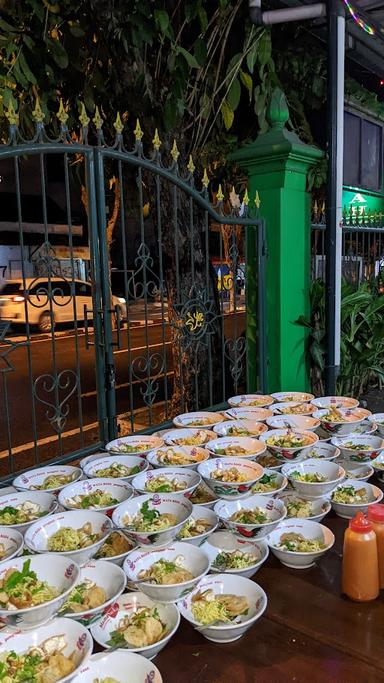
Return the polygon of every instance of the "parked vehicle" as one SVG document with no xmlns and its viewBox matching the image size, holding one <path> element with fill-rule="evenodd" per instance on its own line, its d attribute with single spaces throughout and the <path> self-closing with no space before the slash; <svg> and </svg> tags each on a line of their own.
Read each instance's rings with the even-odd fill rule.
<svg viewBox="0 0 384 683">
<path fill-rule="evenodd" d="M 48 332 L 58 324 L 63 323 L 83 322 L 85 317 L 84 311 L 86 306 L 88 322 L 92 321 L 93 315 L 92 287 L 91 283 L 79 280 L 68 280 L 58 277 L 25 278 L 25 287 L 22 278 L 6 281 L 0 290 L 0 319 L 9 321 L 13 324 L 28 324 L 38 327 L 41 332 Z M 124 299 L 112 295 L 112 306 L 119 308 L 121 320 L 126 320 L 126 303 Z"/>
</svg>

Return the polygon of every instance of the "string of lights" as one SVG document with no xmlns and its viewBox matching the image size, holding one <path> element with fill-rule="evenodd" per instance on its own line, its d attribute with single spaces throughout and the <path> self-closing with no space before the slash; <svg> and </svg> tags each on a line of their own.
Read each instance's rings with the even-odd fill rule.
<svg viewBox="0 0 384 683">
<path fill-rule="evenodd" d="M 374 36 L 375 32 L 374 28 L 367 23 L 359 16 L 354 8 L 348 0 L 343 0 L 350 14 L 357 25 L 368 34 Z"/>
</svg>

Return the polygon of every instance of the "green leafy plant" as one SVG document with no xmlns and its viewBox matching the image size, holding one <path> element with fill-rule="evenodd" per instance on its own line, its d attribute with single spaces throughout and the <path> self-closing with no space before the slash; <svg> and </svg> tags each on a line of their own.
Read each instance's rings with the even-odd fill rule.
<svg viewBox="0 0 384 683">
<path fill-rule="evenodd" d="M 370 389 L 380 385 L 384 380 L 384 295 L 379 292 L 374 281 L 362 283 L 357 289 L 343 280 L 342 287 L 341 310 L 341 362 L 340 373 L 337 384 L 337 390 L 340 395 L 351 395 L 358 396 Z M 308 327 L 307 356 L 313 389 L 316 394 L 324 394 L 325 340 L 326 329 L 325 318 L 325 285 L 320 279 L 312 283 L 310 291 L 311 317 L 308 321 L 302 316 L 296 323 Z"/>
</svg>

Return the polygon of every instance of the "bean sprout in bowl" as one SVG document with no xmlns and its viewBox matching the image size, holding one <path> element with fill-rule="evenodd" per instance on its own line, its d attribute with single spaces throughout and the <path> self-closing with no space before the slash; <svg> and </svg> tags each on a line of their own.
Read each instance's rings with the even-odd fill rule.
<svg viewBox="0 0 384 683">
<path fill-rule="evenodd" d="M 69 484 L 79 480 L 83 474 L 82 470 L 78 467 L 61 465 L 59 466 L 52 465 L 52 466 L 41 467 L 24 473 L 15 478 L 13 482 L 13 486 L 20 491 L 37 491 L 35 490 L 57 492 Z"/>
<path fill-rule="evenodd" d="M 331 495 L 331 501 L 332 507 L 336 514 L 341 517 L 346 519 L 353 518 L 358 511 L 367 512 L 369 506 L 375 503 L 379 503 L 383 497 L 383 492 L 377 487 L 366 482 L 359 480 L 348 479 L 334 489 Z"/>
<path fill-rule="evenodd" d="M 108 613 L 96 624 L 91 627 L 91 633 L 95 641 L 104 648 L 113 647 L 125 648 L 132 652 L 137 652 L 150 659 L 157 655 L 169 641 L 176 631 L 180 622 L 180 615 L 176 606 L 172 603 L 166 604 L 154 601 L 142 592 L 134 592 L 127 594 L 123 594 L 111 607 Z M 137 629 L 137 619 L 141 625 L 147 621 L 150 625 L 149 629 L 143 628 Z"/>
<path fill-rule="evenodd" d="M 273 397 L 269 395 L 249 394 L 240 395 L 234 396 L 228 399 L 228 402 L 231 407 L 238 407 L 247 408 L 251 407 L 256 408 L 262 408 L 270 406 L 274 401 Z"/>
<path fill-rule="evenodd" d="M 79 676 L 75 679 L 74 683 L 91 683 L 113 680 L 117 681 L 121 678 L 122 672 L 129 672 L 129 677 L 130 683 L 164 683 L 158 668 L 154 664 L 144 657 L 136 653 L 119 650 L 110 653 L 107 651 L 102 655 L 100 654 L 94 655 L 90 658 L 85 666 L 80 669 Z"/>
<path fill-rule="evenodd" d="M 358 462 L 368 462 L 376 458 L 384 447 L 384 442 L 383 438 L 379 436 L 363 435 L 356 435 L 350 434 L 343 437 L 333 437 L 331 443 L 338 447 L 340 450 L 343 458 Z"/>
<path fill-rule="evenodd" d="M 61 512 L 39 521 L 30 526 L 25 535 L 25 543 L 28 549 L 35 553 L 45 553 L 50 552 L 67 557 L 80 564 L 86 562 L 94 556 L 102 545 L 112 529 L 112 524 L 110 518 L 100 512 L 92 510 L 74 510 Z"/>
<path fill-rule="evenodd" d="M 358 407 L 356 408 L 334 408 L 318 409 L 313 415 L 313 417 L 319 419 L 324 430 L 330 434 L 336 436 L 336 435 L 341 436 L 347 435 L 354 431 L 358 425 L 359 425 L 371 414 L 370 411 Z"/>
<path fill-rule="evenodd" d="M 263 475 L 251 488 L 252 493 L 271 497 L 275 497 L 285 489 L 288 484 L 288 480 L 281 472 L 271 469 L 264 469 Z"/>
<path fill-rule="evenodd" d="M 39 491 L 28 491 L 24 492 L 16 492 L 0 497 L 0 525 L 13 528 L 22 533 L 32 524 L 38 519 L 55 513 L 58 507 L 58 503 L 56 497 L 51 493 Z"/>
<path fill-rule="evenodd" d="M 247 458 L 253 460 L 259 455 L 263 454 L 265 452 L 266 448 L 265 444 L 255 438 L 245 437 L 222 437 L 208 442 L 206 445 L 206 449 L 214 456 L 226 456 Z"/>
<path fill-rule="evenodd" d="M 113 511 L 112 520 L 116 527 L 121 528 L 140 545 L 148 545 L 163 546 L 173 541 L 183 526 L 191 516 L 193 504 L 183 496 L 167 494 L 155 494 L 138 496 L 122 504 Z"/>
<path fill-rule="evenodd" d="M 173 467 L 191 469 L 196 470 L 198 465 L 209 458 L 209 452 L 203 448 L 195 446 L 178 446 L 165 446 L 159 449 L 150 452 L 147 456 L 148 463 L 155 468 Z"/>
<path fill-rule="evenodd" d="M 164 437 L 165 444 L 171 446 L 195 446 L 199 447 L 204 445 L 206 442 L 215 437 L 215 432 L 210 430 L 198 428 L 177 428 L 169 431 L 167 433 Z"/>
<path fill-rule="evenodd" d="M 318 440 L 318 436 L 310 431 L 303 431 L 293 430 L 289 429 L 275 429 L 267 432 L 259 437 L 260 439 L 271 452 L 278 455 L 286 460 L 293 460 L 300 456 L 304 449 L 314 445 Z"/>
<path fill-rule="evenodd" d="M 245 577 L 231 574 L 221 573 L 204 577 L 196 589 L 177 604 L 181 615 L 195 627 L 197 627 L 202 635 L 209 640 L 219 643 L 229 643 L 237 640 L 249 630 L 262 615 L 267 607 L 267 597 L 263 589 L 253 581 Z M 214 621 L 216 625 L 209 625 Z"/>
<path fill-rule="evenodd" d="M 210 561 L 206 554 L 198 547 L 181 542 L 175 542 L 163 549 L 145 550 L 140 548 L 132 552 L 125 560 L 124 569 L 129 581 L 133 584 L 140 580 L 140 590 L 154 600 L 161 602 L 175 602 L 189 593 L 210 570 Z"/>
<path fill-rule="evenodd" d="M 327 396 L 325 397 L 320 397 L 312 399 L 312 403 L 316 408 L 320 409 L 327 408 L 325 409 L 334 408 L 346 408 L 353 409 L 359 407 L 359 402 L 356 398 L 341 396 Z"/>
<path fill-rule="evenodd" d="M 152 449 L 160 447 L 163 443 L 163 439 L 153 436 L 141 435 L 130 435 L 132 436 L 121 437 L 106 444 L 105 448 L 109 453 L 138 455 L 143 457 Z"/>
<path fill-rule="evenodd" d="M 67 510 L 86 509 L 103 511 L 106 514 L 110 512 L 122 502 L 133 496 L 133 489 L 128 483 L 114 479 L 101 478 L 99 479 L 94 478 L 80 481 L 66 487 L 60 491 L 58 498 L 59 504 Z"/>
<path fill-rule="evenodd" d="M 335 540 L 333 533 L 325 526 L 314 521 L 304 519 L 299 521 L 290 520 L 286 520 L 276 529 L 269 536 L 267 541 L 271 551 L 280 561 L 285 566 L 296 569 L 306 569 L 314 565 L 319 558 L 332 548 Z"/>
<path fill-rule="evenodd" d="M 132 484 L 133 488 L 139 493 L 162 494 L 170 494 L 188 497 L 189 498 L 200 483 L 201 479 L 200 475 L 196 472 L 190 469 L 180 468 L 160 468 L 162 469 L 150 470 L 138 475 L 133 479 Z"/>
<path fill-rule="evenodd" d="M 67 597 L 78 580 L 80 572 L 78 565 L 67 558 L 50 555 L 44 556 L 36 555 L 28 558 L 24 557 L 15 557 L 0 564 L 0 617 L 7 626 L 25 629 L 39 626 L 57 614 Z"/>
<path fill-rule="evenodd" d="M 345 470 L 347 480 L 348 479 L 354 479 L 362 481 L 367 481 L 374 473 L 374 463 L 382 456 L 380 456 L 375 460 L 374 460 L 369 463 L 361 463 L 348 460 L 342 458 L 338 458 L 336 462 Z"/>
<path fill-rule="evenodd" d="M 215 506 L 214 510 L 225 527 L 229 528 L 243 537 L 260 539 L 266 536 L 286 517 L 287 511 L 282 501 L 278 499 L 270 498 L 260 495 L 253 495 L 245 499 L 234 501 L 219 501 Z"/>
<path fill-rule="evenodd" d="M 283 402 L 281 403 L 277 403 L 270 407 L 275 415 L 289 416 L 296 415 L 306 416 L 310 416 L 317 410 L 313 405 L 309 403 L 287 402 Z"/>
<path fill-rule="evenodd" d="M 268 429 L 264 423 L 258 422 L 255 420 L 243 420 L 239 419 L 237 420 L 228 420 L 218 424 L 214 428 L 213 440 L 216 436 L 241 437 L 258 437 Z"/>
<path fill-rule="evenodd" d="M 85 627 L 78 623 L 66 618 L 61 618 L 53 620 L 48 624 L 27 632 L 16 631 L 12 633 L 4 633 L 0 635 L 0 647 L 2 666 L 3 681 L 17 681 L 49 683 L 59 682 L 64 683 L 72 680 L 88 660 L 92 652 L 93 642 L 90 634 Z M 14 677 L 15 668 L 21 672 L 27 670 L 27 678 Z M 8 660 L 7 653 L 12 654 Z"/>
<path fill-rule="evenodd" d="M 211 572 L 229 573 L 250 578 L 257 572 L 268 557 L 269 551 L 267 544 L 262 541 L 258 542 L 239 538 L 229 531 L 218 531 L 211 535 L 201 548 L 207 555 L 211 562 Z"/>
<path fill-rule="evenodd" d="M 85 475 L 89 478 L 112 478 L 119 479 L 130 482 L 138 474 L 147 470 L 149 466 L 148 460 L 140 456 L 120 455 L 110 455 L 107 454 L 94 460 L 85 465 L 83 469 Z"/>
<path fill-rule="evenodd" d="M 309 459 L 302 462 L 284 465 L 281 472 L 288 478 L 292 485 L 300 495 L 311 497 L 323 497 L 335 488 L 339 483 L 345 479 L 345 471 L 336 463 L 321 459 Z"/>
<path fill-rule="evenodd" d="M 194 428 L 207 429 L 211 430 L 214 426 L 216 424 L 222 421 L 223 417 L 220 413 L 210 412 L 194 412 L 186 413 L 176 416 L 173 420 L 174 426 L 178 428 Z"/>
<path fill-rule="evenodd" d="M 287 509 L 287 519 L 307 519 L 319 522 L 328 514 L 331 509 L 331 503 L 327 497 L 312 499 L 307 498 L 294 491 L 284 491 L 279 497 L 283 502 Z"/>
<path fill-rule="evenodd" d="M 194 545 L 199 546 L 216 530 L 219 522 L 217 515 L 213 510 L 199 505 L 193 505 L 191 517 L 187 521 L 181 528 L 176 538 L 180 541 Z"/>
<path fill-rule="evenodd" d="M 313 418 L 314 417 L 303 415 L 276 415 L 267 419 L 267 425 L 272 429 L 281 429 L 290 428 L 299 431 L 313 431 L 319 427 L 320 421 Z"/>
<path fill-rule="evenodd" d="M 258 464 L 252 461 L 247 461 L 239 457 L 229 457 L 212 459 L 198 466 L 198 471 L 203 479 L 217 497 L 230 500 L 243 497 L 249 494 L 253 485 L 263 476 L 263 468 Z"/>
</svg>

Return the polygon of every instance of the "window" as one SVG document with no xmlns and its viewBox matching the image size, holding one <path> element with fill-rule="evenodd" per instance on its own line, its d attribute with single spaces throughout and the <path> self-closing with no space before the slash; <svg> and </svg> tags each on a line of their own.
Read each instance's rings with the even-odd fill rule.
<svg viewBox="0 0 384 683">
<path fill-rule="evenodd" d="M 345 112 L 344 119 L 344 184 L 347 185 L 375 191 L 381 191 L 382 187 L 382 178 L 381 171 L 383 156 L 382 136 L 383 137 L 382 127 L 378 125 L 349 112 Z"/>
<path fill-rule="evenodd" d="M 0 294 L 3 295 L 15 295 L 19 293 L 21 288 L 21 284 L 19 283 L 7 283 L 1 288 L 0 289 Z"/>
<path fill-rule="evenodd" d="M 92 295 L 92 291 L 91 286 L 85 283 L 77 282 L 75 284 L 75 290 L 76 296 L 89 297 L 93 296 Z"/>
</svg>

